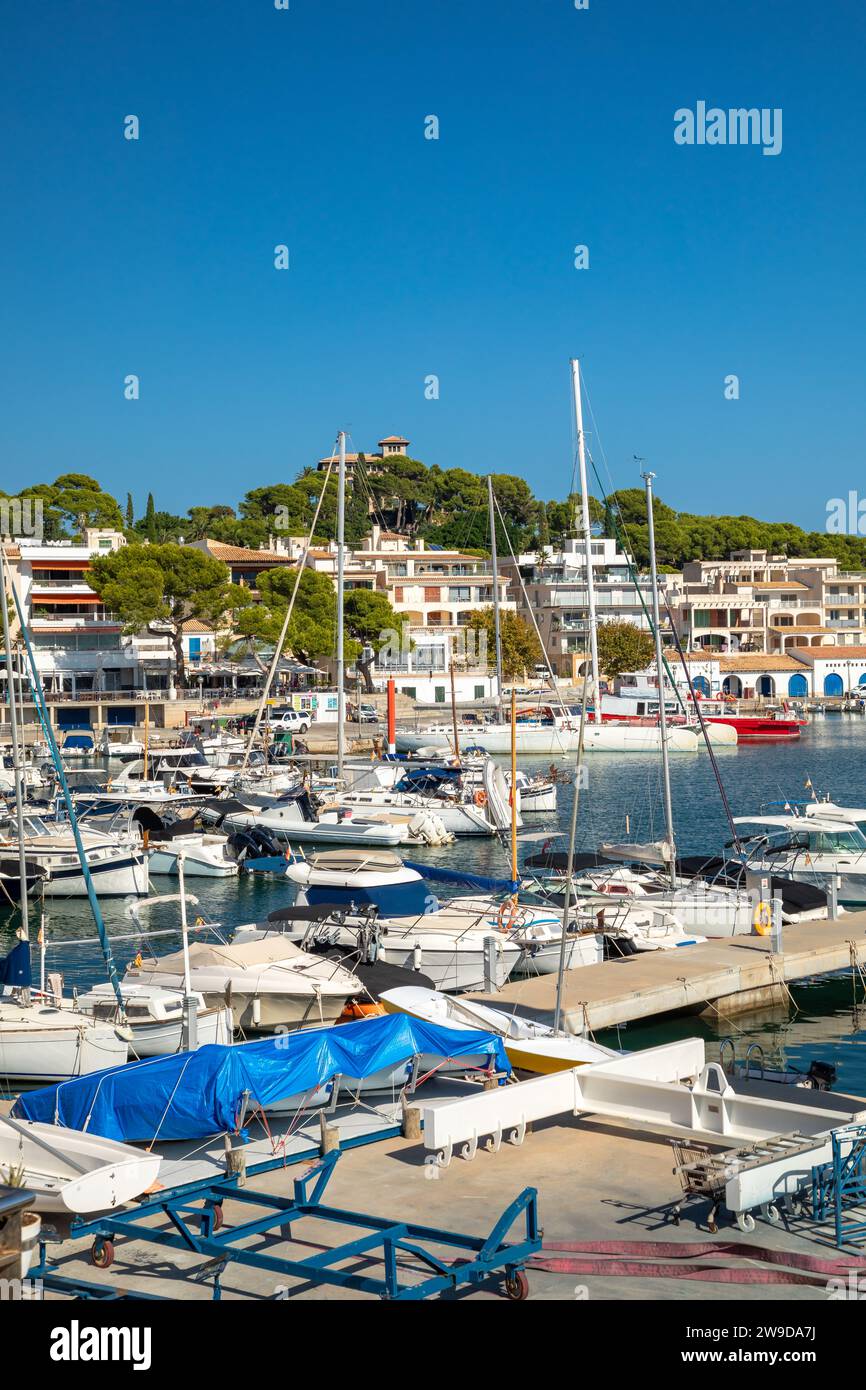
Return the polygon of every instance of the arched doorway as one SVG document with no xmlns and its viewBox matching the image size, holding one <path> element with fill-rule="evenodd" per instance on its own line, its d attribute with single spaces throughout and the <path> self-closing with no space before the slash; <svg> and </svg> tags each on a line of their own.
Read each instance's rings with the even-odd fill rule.
<svg viewBox="0 0 866 1390">
<path fill-rule="evenodd" d="M 796 674 L 789 677 L 788 688 L 788 694 L 793 697 L 805 697 L 808 693 L 808 684 L 805 675 L 801 674 Z"/>
<path fill-rule="evenodd" d="M 775 681 L 770 675 L 763 675 L 758 678 L 756 688 L 756 692 L 759 696 L 764 698 L 771 697 L 775 694 Z"/>
<path fill-rule="evenodd" d="M 842 677 L 838 673 L 830 672 L 824 677 L 824 694 L 828 696 L 840 696 L 844 693 L 844 689 Z"/>
<path fill-rule="evenodd" d="M 692 682 L 695 692 L 700 694 L 703 698 L 709 696 L 710 692 L 710 686 L 706 677 L 701 674 L 693 678 Z"/>
<path fill-rule="evenodd" d="M 722 685 L 722 690 L 723 694 L 730 695 L 736 698 L 742 697 L 742 683 L 739 677 L 735 675 L 731 675 L 724 678 Z"/>
<path fill-rule="evenodd" d="M 858 685 L 862 686 L 866 685 L 866 671 L 859 677 Z"/>
</svg>

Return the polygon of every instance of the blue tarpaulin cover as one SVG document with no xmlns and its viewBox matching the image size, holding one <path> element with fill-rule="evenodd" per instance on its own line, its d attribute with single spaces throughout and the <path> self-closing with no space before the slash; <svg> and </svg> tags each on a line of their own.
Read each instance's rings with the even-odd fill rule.
<svg viewBox="0 0 866 1390">
<path fill-rule="evenodd" d="M 429 880 L 434 881 L 455 883 L 496 892 L 511 893 L 519 887 L 519 883 L 510 879 L 503 879 L 484 876 L 458 870 L 451 870 L 411 861 L 403 860 L 404 867 L 416 870 Z"/>
<path fill-rule="evenodd" d="M 481 1054 L 492 1057 L 495 1071 L 507 1072 L 511 1068 L 500 1036 L 470 1029 L 449 1029 L 401 1015 L 384 1015 L 341 1026 L 278 1035 L 261 1041 L 234 1046 L 208 1045 L 190 1053 L 147 1059 L 74 1079 L 23 1094 L 12 1111 L 18 1117 L 82 1130 L 120 1141 L 177 1140 L 203 1137 L 236 1130 L 244 1092 L 250 1092 L 250 1103 L 264 1108 L 288 1097 L 312 1091 L 338 1074 L 362 1079 L 418 1055 L 458 1058 Z"/>
</svg>

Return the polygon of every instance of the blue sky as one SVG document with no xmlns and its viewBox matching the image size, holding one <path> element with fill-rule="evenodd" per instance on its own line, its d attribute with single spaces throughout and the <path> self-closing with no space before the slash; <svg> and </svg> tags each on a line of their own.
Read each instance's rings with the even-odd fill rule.
<svg viewBox="0 0 866 1390">
<path fill-rule="evenodd" d="M 92 472 L 117 493 L 182 513 L 192 503 L 236 502 L 248 488 L 285 479 L 330 450 L 338 427 L 350 430 L 352 447 L 371 450 L 382 433 L 404 433 L 425 463 L 523 473 L 541 497 L 564 496 L 570 482 L 572 444 L 567 358 L 580 355 L 614 486 L 637 484 L 636 453 L 656 468 L 658 494 L 683 510 L 747 513 L 823 530 L 826 503 L 863 479 L 864 208 L 862 67 L 866 14 L 854 1 L 734 0 L 712 5 L 596 0 L 579 12 L 571 0 L 291 0 L 288 12 L 265 0 L 49 0 L 6 10 L 0 96 L 4 144 L 0 234 L 4 287 L 0 302 L 0 486 L 12 491 L 67 470 Z M 756 147 L 680 147 L 673 142 L 674 111 L 703 99 L 711 105 L 783 108 L 783 152 L 768 158 Z M 275 244 L 289 244 L 291 269 L 273 269 Z M 573 246 L 589 245 L 590 270 L 573 269 Z M 123 399 L 126 374 L 140 375 L 141 399 Z M 123 139 L 125 115 L 140 117 L 140 140 Z M 424 140 L 424 116 L 440 118 L 440 140 Z M 739 376 L 740 400 L 724 399 L 726 375 Z M 440 399 L 424 399 L 427 375 L 440 377 Z"/>
</svg>

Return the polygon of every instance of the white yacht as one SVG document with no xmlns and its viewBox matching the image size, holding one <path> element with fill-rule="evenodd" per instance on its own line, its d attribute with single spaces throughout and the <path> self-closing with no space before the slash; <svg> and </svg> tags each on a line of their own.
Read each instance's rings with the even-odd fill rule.
<svg viewBox="0 0 866 1390">
<path fill-rule="evenodd" d="M 417 870 L 404 865 L 395 854 L 346 850 L 321 853 L 288 867 L 286 876 L 297 885 L 298 906 L 334 905 L 345 919 L 332 927 L 335 944 L 357 947 L 359 930 L 368 930 L 371 915 L 375 918 L 376 958 L 386 963 L 423 972 L 442 990 L 482 989 L 491 970 L 496 987 L 503 985 L 515 968 L 524 948 L 509 936 L 499 919 L 499 910 L 490 899 L 480 911 L 477 903 L 465 910 L 459 898 L 441 905 L 430 887 Z M 240 929 L 235 939 L 246 939 L 248 931 L 261 936 L 262 928 Z M 303 926 L 295 934 L 303 936 Z"/>
<path fill-rule="evenodd" d="M 844 815 L 834 816 L 824 802 L 820 811 L 802 815 L 773 815 L 735 818 L 735 824 L 757 828 L 746 839 L 743 861 L 750 870 L 813 885 L 829 891 L 835 879 L 839 901 L 853 905 L 866 904 L 866 838 L 859 822 Z M 857 816 L 859 812 L 848 812 L 848 816 Z"/>
<path fill-rule="evenodd" d="M 36 865 L 45 872 L 38 882 L 38 890 L 46 896 L 59 898 L 88 896 L 72 829 L 67 822 L 46 820 L 32 814 L 25 818 L 25 853 L 28 864 Z M 146 859 L 137 837 L 130 833 L 106 832 L 83 826 L 80 831 L 88 867 L 98 896 L 135 896 L 148 892 Z M 17 837 L 8 827 L 0 832 L 0 850 L 4 857 L 17 854 L 18 844 Z"/>
</svg>

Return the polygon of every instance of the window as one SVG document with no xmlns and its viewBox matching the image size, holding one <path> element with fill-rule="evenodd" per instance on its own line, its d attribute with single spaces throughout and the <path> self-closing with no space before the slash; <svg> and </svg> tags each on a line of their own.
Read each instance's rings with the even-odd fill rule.
<svg viewBox="0 0 866 1390">
<path fill-rule="evenodd" d="M 483 699 L 485 695 L 485 686 L 476 684 L 474 687 L 474 699 L 479 700 Z"/>
<path fill-rule="evenodd" d="M 413 686 L 402 686 L 400 693 L 412 699 L 417 699 L 417 687 Z"/>
<path fill-rule="evenodd" d="M 434 686 L 434 699 L 436 703 L 445 703 L 445 686 Z"/>
</svg>

